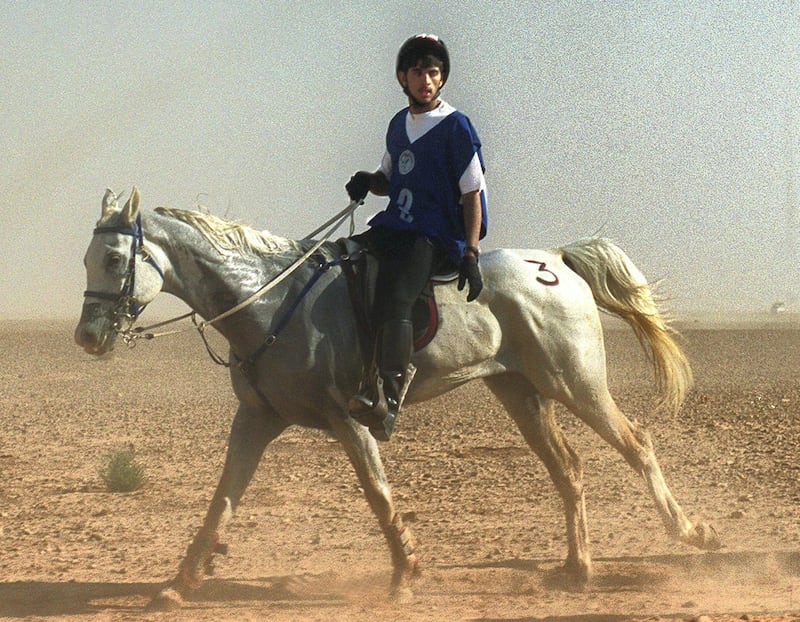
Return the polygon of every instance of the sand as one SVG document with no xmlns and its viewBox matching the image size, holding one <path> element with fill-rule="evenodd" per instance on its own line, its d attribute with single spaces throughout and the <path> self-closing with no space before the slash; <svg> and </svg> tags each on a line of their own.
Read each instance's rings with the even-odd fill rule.
<svg viewBox="0 0 800 622">
<path fill-rule="evenodd" d="M 726 547 L 706 554 L 672 541 L 664 531 L 642 480 L 598 437 L 563 409 L 558 415 L 569 440 L 585 461 L 586 494 L 596 578 L 585 592 L 569 592 L 556 578 L 566 550 L 562 510 L 551 481 L 500 407 L 479 382 L 404 412 L 395 437 L 381 448 L 397 502 L 418 539 L 423 571 L 410 604 L 396 604 L 387 598 L 391 564 L 381 534 L 339 445 L 319 432 L 293 428 L 271 445 L 224 538 L 231 551 L 216 561 L 215 573 L 179 613 L 144 613 L 148 600 L 173 576 L 187 543 L 201 522 L 221 468 L 235 404 L 224 369 L 211 363 L 198 336 L 190 332 L 117 350 L 101 360 L 89 357 L 72 343 L 72 322 L 0 321 L 0 415 L 3 431 L 0 435 L 0 617 L 36 620 L 386 620 L 481 621 L 710 619 L 800 620 L 800 322 L 786 320 L 763 324 L 689 321 L 682 328 L 697 384 L 677 417 L 654 411 L 652 375 L 630 331 L 607 330 L 610 385 L 621 408 L 649 429 L 668 483 L 688 514 L 712 522 Z M 127 494 L 105 492 L 97 470 L 110 450 L 132 446 L 149 479 L 143 489 Z"/>
</svg>

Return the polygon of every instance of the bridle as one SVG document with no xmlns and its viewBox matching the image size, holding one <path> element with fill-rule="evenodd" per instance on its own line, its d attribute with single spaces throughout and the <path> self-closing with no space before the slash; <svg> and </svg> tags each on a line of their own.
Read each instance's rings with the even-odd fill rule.
<svg viewBox="0 0 800 622">
<path fill-rule="evenodd" d="M 238 304 L 210 319 L 197 322 L 194 311 L 145 327 L 132 327 L 147 305 L 140 305 L 134 296 L 135 280 L 135 260 L 137 253 L 158 272 L 163 281 L 165 277 L 164 272 L 144 246 L 143 233 L 140 213 L 130 227 L 114 226 L 100 226 L 93 229 L 93 234 L 116 233 L 132 236 L 130 257 L 122 288 L 119 294 L 88 290 L 84 292 L 84 296 L 117 302 L 111 315 L 113 331 L 120 334 L 129 347 L 133 347 L 139 338 L 152 339 L 156 337 L 183 332 L 182 330 L 154 333 L 146 331 L 191 317 L 194 326 L 200 334 L 213 361 L 219 365 L 230 365 L 212 351 L 205 335 L 206 328 L 236 313 L 249 305 L 279 284 L 314 255 L 347 218 L 351 218 L 350 231 L 352 237 L 354 226 L 353 213 L 363 202 L 353 199 L 348 206 L 303 239 L 308 241 L 332 224 L 330 229 L 291 265 Z M 302 299 L 321 275 L 331 267 L 345 261 L 351 261 L 357 253 L 341 256 L 331 261 L 316 259 L 317 267 L 315 274 L 285 315 L 278 323 L 278 329 L 265 339 L 265 344 L 257 350 L 259 356 L 264 348 L 272 345 L 277 338 L 277 333 L 284 327 Z"/>
<path fill-rule="evenodd" d="M 121 226 L 98 226 L 93 231 L 93 235 L 108 233 L 116 233 L 131 236 L 131 244 L 130 255 L 122 287 L 120 293 L 113 293 L 91 290 L 84 291 L 84 298 L 97 298 L 103 300 L 109 300 L 116 303 L 111 316 L 113 329 L 117 332 L 124 332 L 130 328 L 145 308 L 147 304 L 141 304 L 135 297 L 136 258 L 139 254 L 144 261 L 153 266 L 164 281 L 164 272 L 144 245 L 142 222 L 140 213 L 129 227 Z M 127 323 L 127 327 L 122 326 Z"/>
</svg>

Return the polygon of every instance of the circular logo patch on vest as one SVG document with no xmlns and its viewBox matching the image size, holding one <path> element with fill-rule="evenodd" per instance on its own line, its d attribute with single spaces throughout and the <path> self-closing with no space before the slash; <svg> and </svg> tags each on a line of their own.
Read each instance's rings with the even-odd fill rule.
<svg viewBox="0 0 800 622">
<path fill-rule="evenodd" d="M 413 152 L 409 150 L 404 150 L 400 155 L 398 165 L 398 169 L 400 174 L 404 175 L 410 172 L 414 168 L 415 164 L 415 158 Z"/>
</svg>

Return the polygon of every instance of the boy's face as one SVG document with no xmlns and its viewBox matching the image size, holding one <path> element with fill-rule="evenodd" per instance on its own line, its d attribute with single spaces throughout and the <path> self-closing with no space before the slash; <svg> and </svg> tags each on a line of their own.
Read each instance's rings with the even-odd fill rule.
<svg viewBox="0 0 800 622">
<path fill-rule="evenodd" d="M 440 67 L 434 66 L 423 67 L 422 63 L 418 63 L 416 67 L 412 67 L 405 72 L 398 72 L 398 80 L 407 91 L 415 109 L 422 112 L 433 110 L 438 104 L 438 94 L 443 84 L 443 78 Z"/>
</svg>

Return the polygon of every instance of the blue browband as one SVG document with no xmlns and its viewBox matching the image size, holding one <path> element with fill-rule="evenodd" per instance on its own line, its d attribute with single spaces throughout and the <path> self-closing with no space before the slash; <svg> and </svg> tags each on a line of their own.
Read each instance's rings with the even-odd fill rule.
<svg viewBox="0 0 800 622">
<path fill-rule="evenodd" d="M 93 235 L 108 233 L 115 233 L 132 236 L 130 256 L 126 273 L 122 288 L 118 294 L 89 290 L 84 291 L 84 297 L 89 297 L 118 302 L 115 312 L 117 316 L 124 314 L 135 320 L 141 313 L 147 305 L 140 305 L 134 296 L 135 282 L 135 261 L 137 253 L 141 253 L 144 261 L 153 266 L 164 281 L 165 277 L 163 271 L 156 261 L 144 248 L 143 229 L 141 223 L 141 215 L 139 214 L 130 227 L 118 226 L 98 226 L 93 231 Z"/>
</svg>

